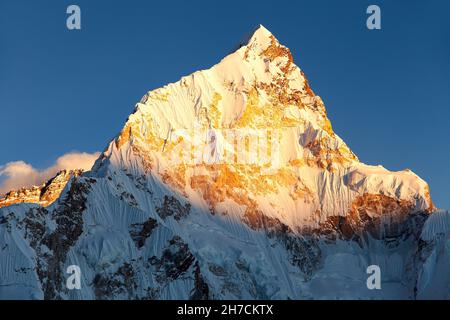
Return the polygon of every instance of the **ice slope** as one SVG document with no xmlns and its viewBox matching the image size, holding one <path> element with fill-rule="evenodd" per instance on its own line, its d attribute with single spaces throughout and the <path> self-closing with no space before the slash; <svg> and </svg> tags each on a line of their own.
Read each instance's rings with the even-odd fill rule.
<svg viewBox="0 0 450 320">
<path fill-rule="evenodd" d="M 403 299 L 449 298 L 449 248 L 450 214 L 446 212 L 435 213 L 426 183 L 411 171 L 391 172 L 381 167 L 362 164 L 341 139 L 333 132 L 321 99 L 312 92 L 302 71 L 292 63 L 292 54 L 267 30 L 261 26 L 238 49 L 210 69 L 197 72 L 165 87 L 147 93 L 137 105 L 120 134 L 109 144 L 91 171 L 69 181 L 58 200 L 47 207 L 25 204 L 0 208 L 0 298 L 49 299 Z M 366 285 L 368 265 L 380 265 L 382 290 L 369 290 Z M 78 265 L 82 272 L 80 290 L 69 290 L 66 285 L 68 265 Z M 256 139 L 261 150 L 251 153 L 250 139 Z"/>
<path fill-rule="evenodd" d="M 56 269 L 63 278 L 54 290 L 45 291 L 49 286 L 46 281 L 55 281 L 56 277 L 47 279 L 51 274 L 38 278 L 36 270 L 45 269 L 50 259 L 45 258 L 45 254 L 54 255 L 56 248 L 45 241 L 32 245 L 40 225 L 47 230 L 41 238 L 51 237 L 61 225 L 67 230 L 72 230 L 77 223 L 58 220 L 58 211 L 65 206 L 77 206 L 67 203 L 78 196 L 68 197 L 70 186 L 58 203 L 46 208 L 47 212 L 40 218 L 30 211 L 38 206 L 18 205 L 2 209 L 2 216 L 10 218 L 1 224 L 2 245 L 8 248 L 2 251 L 1 272 L 9 277 L 2 277 L 2 299 L 9 298 L 37 299 L 41 298 L 86 299 L 187 299 L 194 296 L 221 299 L 327 299 L 379 299 L 448 298 L 448 250 L 449 212 L 431 215 L 423 228 L 417 226 L 421 239 L 406 233 L 395 238 L 378 240 L 368 236 L 363 242 L 339 239 L 331 241 L 326 237 L 290 236 L 279 232 L 274 234 L 269 230 L 253 230 L 241 221 L 239 215 L 212 216 L 207 208 L 188 206 L 183 197 L 168 188 L 154 177 L 135 180 L 136 172 L 132 171 L 118 171 L 110 178 L 79 177 L 77 183 L 90 185 L 82 215 L 82 232 L 64 254 L 65 246 L 59 247 L 59 255 L 65 255 Z M 73 264 L 80 266 L 82 273 L 82 290 L 65 289 L 66 267 Z M 382 270 L 382 290 L 368 290 L 366 286 L 366 267 L 376 263 Z M 134 233 L 135 227 L 153 219 L 157 222 L 149 234 L 143 233 L 141 238 Z M 130 204 L 130 198 L 121 190 L 132 190 L 139 208 Z M 447 244 L 436 246 L 437 234 L 446 235 Z M 74 237 L 70 231 L 58 236 L 60 242 L 67 236 Z M 202 289 L 201 282 L 207 284 L 208 290 Z M 422 250 L 420 241 L 427 241 Z M 197 266 L 201 276 L 196 278 Z M 34 223 L 25 221 L 30 216 Z"/>
<path fill-rule="evenodd" d="M 450 236 L 450 211 L 440 211 L 433 214 L 427 221 L 422 231 L 421 238 L 427 249 L 427 253 L 424 258 L 424 266 L 419 274 L 417 285 L 418 287 L 418 298 L 429 299 L 450 299 Z"/>
</svg>

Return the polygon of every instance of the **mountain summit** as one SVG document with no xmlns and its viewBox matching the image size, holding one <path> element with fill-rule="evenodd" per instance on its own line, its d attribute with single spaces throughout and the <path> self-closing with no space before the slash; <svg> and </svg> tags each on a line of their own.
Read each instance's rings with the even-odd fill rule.
<svg viewBox="0 0 450 320">
<path fill-rule="evenodd" d="M 135 158 L 172 190 L 178 192 L 203 207 L 208 207 L 212 211 L 230 211 L 230 204 L 246 209 L 243 219 L 254 219 L 257 212 L 265 216 L 274 218 L 296 230 L 311 225 L 318 226 L 330 217 L 347 216 L 356 203 L 377 202 L 378 214 L 388 205 L 405 212 L 433 210 L 427 184 L 411 171 L 391 172 L 381 167 L 368 166 L 361 163 L 345 143 L 334 133 L 321 98 L 313 93 L 302 71 L 294 64 L 291 52 L 261 25 L 244 45 L 209 70 L 197 72 L 165 87 L 147 93 L 139 103 L 120 134 L 103 155 L 104 161 L 98 162 L 93 171 L 100 172 L 111 166 L 130 168 L 129 162 Z M 223 206 L 226 199 L 232 203 Z"/>
<path fill-rule="evenodd" d="M 239 48 L 210 69 L 196 72 L 164 87 L 148 92 L 137 105 L 121 131 L 101 155 L 91 171 L 70 179 L 57 201 L 46 207 L 24 204 L 0 209 L 1 274 L 6 275 L 0 288 L 0 297 L 64 299 L 268 299 L 353 298 L 448 298 L 449 275 L 438 271 L 448 269 L 448 240 L 445 235 L 450 231 L 449 213 L 435 212 L 426 182 L 410 171 L 391 172 L 382 167 L 363 164 L 333 130 L 323 102 L 311 89 L 303 72 L 294 63 L 291 52 L 261 25 Z M 71 290 L 65 286 L 66 267 L 77 265 L 82 272 L 81 290 Z M 382 290 L 368 290 L 366 269 L 371 265 L 378 265 L 382 272 Z"/>
</svg>

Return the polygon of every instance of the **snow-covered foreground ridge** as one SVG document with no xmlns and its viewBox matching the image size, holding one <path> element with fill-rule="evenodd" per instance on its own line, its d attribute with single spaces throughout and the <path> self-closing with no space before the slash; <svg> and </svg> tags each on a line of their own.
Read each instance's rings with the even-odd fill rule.
<svg viewBox="0 0 450 320">
<path fill-rule="evenodd" d="M 450 213 L 435 212 L 426 183 L 411 171 L 391 172 L 381 167 L 362 164 L 347 146 L 333 131 L 322 100 L 314 94 L 301 70 L 294 64 L 291 53 L 262 25 L 238 49 L 210 69 L 197 72 L 165 87 L 147 93 L 136 106 L 121 132 L 101 155 L 91 171 L 70 179 L 57 201 L 47 207 L 31 204 L 19 204 L 0 209 L 0 298 L 55 299 L 321 299 L 373 298 L 378 299 L 450 298 L 450 273 Z M 378 265 L 381 270 L 381 290 L 369 290 L 366 285 L 368 265 Z M 66 285 L 68 265 L 78 265 L 81 271 L 81 289 L 69 290 Z"/>
</svg>

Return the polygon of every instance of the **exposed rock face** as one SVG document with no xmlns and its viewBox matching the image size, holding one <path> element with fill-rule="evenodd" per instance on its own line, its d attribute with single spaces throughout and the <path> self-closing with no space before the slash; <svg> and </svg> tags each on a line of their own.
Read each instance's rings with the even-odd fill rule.
<svg viewBox="0 0 450 320">
<path fill-rule="evenodd" d="M 35 186 L 28 188 L 24 188 L 8 192 L 3 198 L 0 198 L 0 208 L 14 204 L 21 203 L 35 203 L 43 206 L 47 206 L 54 202 L 59 196 L 71 177 L 78 177 L 82 172 L 82 170 L 62 170 L 56 174 L 56 176 L 45 182 L 40 186 Z"/>
<path fill-rule="evenodd" d="M 45 208 L 37 204 L 24 204 L 0 209 L 0 272 L 0 298 L 12 297 L 46 299 L 241 299 L 384 298 L 407 299 L 434 297 L 449 298 L 449 247 L 450 216 L 448 212 L 435 212 L 427 183 L 410 171 L 391 172 L 382 167 L 363 164 L 333 130 L 322 101 L 311 89 L 302 71 L 294 64 L 292 54 L 265 27 L 260 27 L 240 48 L 210 69 L 197 72 L 165 87 L 147 93 L 138 104 L 122 130 L 98 159 L 92 170 L 72 179 L 57 200 Z M 374 264 L 381 266 L 383 290 L 368 290 L 366 267 Z M 77 264 L 82 272 L 80 290 L 69 290 L 65 285 L 66 267 Z"/>
</svg>

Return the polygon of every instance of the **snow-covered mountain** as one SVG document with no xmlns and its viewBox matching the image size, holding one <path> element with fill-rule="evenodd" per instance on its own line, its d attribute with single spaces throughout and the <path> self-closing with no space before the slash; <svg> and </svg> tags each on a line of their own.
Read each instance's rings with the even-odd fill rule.
<svg viewBox="0 0 450 320">
<path fill-rule="evenodd" d="M 321 99 L 312 91 L 302 71 L 294 64 L 291 52 L 261 25 L 239 48 L 210 69 L 196 72 L 162 88 L 147 93 L 136 106 L 119 135 L 111 141 L 90 172 L 71 178 L 57 200 L 46 208 L 37 204 L 19 204 L 0 209 L 0 298 L 67 299 L 323 299 L 373 298 L 380 299 L 450 298 L 450 213 L 436 210 L 432 204 L 427 183 L 409 170 L 391 172 L 382 167 L 363 164 L 334 132 Z M 68 265 L 78 265 L 81 271 L 81 289 L 70 290 L 66 285 Z M 366 285 L 369 265 L 378 265 L 381 271 L 381 289 L 370 290 Z"/>
<path fill-rule="evenodd" d="M 43 206 L 47 206 L 54 202 L 60 195 L 62 191 L 71 177 L 80 175 L 84 170 L 62 170 L 53 177 L 39 186 L 25 187 L 18 190 L 11 190 L 2 197 L 0 199 L 0 208 L 14 204 L 21 203 L 36 203 Z"/>
</svg>

